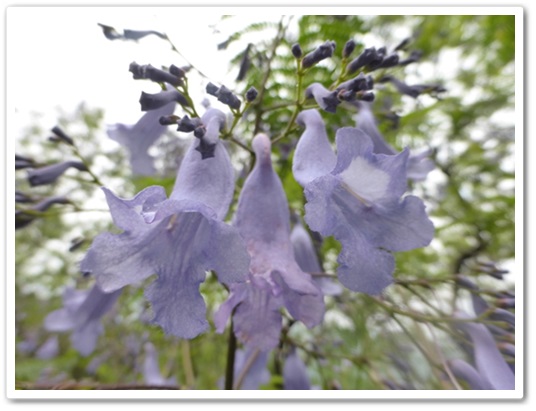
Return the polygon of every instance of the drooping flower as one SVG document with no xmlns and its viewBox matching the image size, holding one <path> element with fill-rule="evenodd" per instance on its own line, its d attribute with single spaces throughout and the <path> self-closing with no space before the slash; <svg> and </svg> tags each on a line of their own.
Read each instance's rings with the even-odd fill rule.
<svg viewBox="0 0 536 411">
<path fill-rule="evenodd" d="M 473 389 L 484 389 L 507 390 L 515 389 L 515 375 L 500 352 L 492 335 L 485 325 L 481 324 L 464 321 L 460 321 L 456 326 L 468 335 L 471 340 L 473 347 L 473 355 L 475 367 L 474 372 L 469 369 L 473 367 L 467 363 L 461 366 L 455 367 L 455 371 L 463 370 L 458 375 L 467 380 Z M 470 317 L 466 313 L 457 313 L 457 317 L 464 320 Z M 475 376 L 475 372 L 480 378 L 479 380 Z"/>
<path fill-rule="evenodd" d="M 370 103 L 359 102 L 359 111 L 356 118 L 357 127 L 362 129 L 371 139 L 373 143 L 373 152 L 377 154 L 385 154 L 392 155 L 397 154 L 397 151 L 387 143 L 381 134 L 376 124 L 376 120 L 372 111 Z M 421 181 L 425 179 L 430 171 L 435 168 L 434 162 L 428 158 L 432 150 L 427 149 L 417 154 L 410 153 L 407 168 L 407 178 L 417 181 Z"/>
<path fill-rule="evenodd" d="M 303 361 L 294 348 L 292 350 L 286 358 L 283 369 L 283 386 L 285 390 L 310 390 L 311 386 L 309 378 L 307 374 L 307 369 Z"/>
<path fill-rule="evenodd" d="M 267 367 L 269 351 L 260 351 L 250 348 L 237 350 L 235 354 L 234 373 L 235 386 L 239 389 L 246 390 L 257 390 L 260 386 L 269 382 L 270 378 L 270 373 Z"/>
<path fill-rule="evenodd" d="M 36 186 L 49 184 L 53 183 L 65 172 L 70 168 L 75 168 L 80 171 L 87 171 L 87 167 L 81 162 L 72 160 L 33 169 L 28 172 L 28 180 L 31 186 Z"/>
<path fill-rule="evenodd" d="M 59 351 L 59 343 L 57 335 L 53 335 L 48 338 L 35 352 L 35 357 L 40 359 L 47 360 L 54 358 L 58 355 Z"/>
<path fill-rule="evenodd" d="M 35 220 L 38 216 L 32 212 L 44 212 L 49 209 L 52 205 L 57 204 L 69 204 L 72 202 L 65 197 L 61 196 L 54 196 L 45 199 L 30 207 L 26 210 L 16 210 L 15 215 L 15 230 L 20 229 L 25 227 Z"/>
<path fill-rule="evenodd" d="M 94 285 L 91 289 L 85 290 L 76 290 L 71 288 L 67 288 L 64 293 L 63 300 L 64 307 L 51 313 L 45 318 L 44 325 L 47 330 L 53 332 L 62 332 L 71 331 L 71 341 L 74 348 L 84 356 L 90 355 L 95 348 L 98 337 L 102 334 L 103 330 L 101 319 L 105 314 L 111 310 L 121 293 L 121 290 L 110 293 L 104 293 L 98 285 Z"/>
<path fill-rule="evenodd" d="M 118 198 L 109 190 L 103 187 L 115 225 L 125 231 L 118 235 L 103 233 L 96 237 L 81 265 L 82 271 L 93 273 L 99 285 L 109 293 L 126 285 L 136 283 L 157 273 L 157 278 L 146 290 L 145 295 L 151 303 L 155 322 L 161 326 L 166 333 L 185 338 L 193 338 L 208 328 L 205 303 L 199 291 L 199 285 L 205 278 L 205 271 L 215 270 L 221 283 L 228 284 L 244 281 L 249 263 L 249 258 L 242 239 L 236 229 L 222 222 L 232 200 L 234 185 L 234 172 L 227 151 L 217 135 L 224 125 L 225 115 L 219 110 L 209 109 L 201 119 L 207 130 L 202 137 L 194 140 L 182 161 L 172 193 L 168 199 L 163 187 L 155 186 L 147 188 L 130 200 Z M 212 146 L 213 155 L 207 157 L 198 151 L 202 141 Z"/>
<path fill-rule="evenodd" d="M 175 107 L 175 103 L 171 102 L 158 109 L 149 111 L 142 116 L 135 125 L 127 125 L 119 123 L 108 127 L 107 132 L 109 137 L 128 149 L 130 162 L 133 174 L 149 176 L 154 174 L 155 170 L 152 157 L 148 153 L 148 149 L 166 132 L 167 128 L 161 125 L 159 121 L 160 117 L 171 115 L 174 111 Z"/>
<path fill-rule="evenodd" d="M 243 186 L 233 223 L 245 241 L 251 258 L 248 283 L 231 286 L 231 296 L 220 308 L 216 314 L 215 321 L 218 331 L 222 332 L 234 308 L 233 324 L 236 335 L 247 347 L 255 347 L 261 350 L 270 350 L 278 344 L 282 321 L 280 308 L 284 307 L 296 319 L 303 322 L 307 327 L 312 327 L 320 323 L 323 317 L 324 309 L 322 294 L 309 275 L 301 270 L 295 260 L 290 239 L 290 215 L 286 198 L 280 179 L 273 169 L 270 154 L 270 140 L 266 135 L 260 134 L 253 141 L 253 146 L 256 156 L 256 164 Z"/>
<path fill-rule="evenodd" d="M 154 345 L 150 342 L 146 342 L 144 345 L 144 353 L 145 355 L 142 368 L 142 373 L 145 383 L 152 386 L 171 386 L 176 385 L 176 379 L 172 376 L 168 378 L 163 377 L 160 370 L 158 359 L 158 354 Z"/>
<path fill-rule="evenodd" d="M 312 242 L 311 238 L 301 223 L 297 222 L 291 232 L 291 241 L 293 246 L 294 254 L 297 263 L 304 272 L 321 274 L 323 270 L 320 264 Z M 342 287 L 331 279 L 326 277 L 320 276 L 317 277 L 313 276 L 314 280 L 320 288 L 324 295 L 339 295 L 342 291 Z"/>
<path fill-rule="evenodd" d="M 432 222 L 428 219 L 423 202 L 419 198 L 409 195 L 401 199 L 407 187 L 406 170 L 409 153 L 407 149 L 396 155 L 373 154 L 373 142 L 361 129 L 347 127 L 337 130 L 336 141 L 338 154 L 335 167 L 329 172 L 319 171 L 329 168 L 327 159 L 317 164 L 306 156 L 315 147 L 328 147 L 329 143 L 319 141 L 328 137 L 323 133 L 306 131 L 301 138 L 294 156 L 295 161 L 302 165 L 301 171 L 296 179 L 303 186 L 307 201 L 305 219 L 310 228 L 324 236 L 333 236 L 343 245 L 339 256 L 338 278 L 348 289 L 376 295 L 391 283 L 394 266 L 392 251 L 405 251 L 428 245 L 433 238 L 434 228 Z M 332 154 L 325 152 L 326 158 L 333 159 Z M 305 123 L 312 114 L 306 114 Z M 305 138 L 313 141 L 300 141 Z"/>
</svg>

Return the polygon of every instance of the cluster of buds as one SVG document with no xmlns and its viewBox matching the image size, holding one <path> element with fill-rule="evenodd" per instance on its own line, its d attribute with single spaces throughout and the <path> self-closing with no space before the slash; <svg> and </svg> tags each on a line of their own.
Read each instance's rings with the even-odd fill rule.
<svg viewBox="0 0 536 411">
<path fill-rule="evenodd" d="M 206 85 L 206 92 L 211 95 L 218 98 L 216 99 L 226 105 L 235 110 L 240 110 L 241 102 L 237 96 L 233 92 L 223 85 L 219 87 L 210 82 Z"/>
</svg>

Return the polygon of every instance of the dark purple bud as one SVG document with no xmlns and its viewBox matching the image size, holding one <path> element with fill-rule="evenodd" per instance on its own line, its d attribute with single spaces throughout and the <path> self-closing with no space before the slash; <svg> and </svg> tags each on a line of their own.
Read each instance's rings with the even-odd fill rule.
<svg viewBox="0 0 536 411">
<path fill-rule="evenodd" d="M 175 125 L 179 124 L 180 119 L 181 118 L 175 115 L 169 115 L 167 116 L 161 116 L 159 119 L 159 124 L 163 126 Z"/>
<path fill-rule="evenodd" d="M 20 169 L 31 168 L 35 167 L 35 162 L 33 159 L 23 156 L 16 154 L 15 155 L 15 168 L 16 170 Z"/>
<path fill-rule="evenodd" d="M 296 43 L 292 45 L 291 50 L 295 58 L 301 58 L 303 54 L 303 52 L 299 44 L 297 43 Z"/>
<path fill-rule="evenodd" d="M 337 90 L 343 90 L 343 89 L 355 91 L 360 91 L 371 90 L 373 87 L 373 80 L 372 76 L 366 76 L 361 72 L 358 76 L 352 79 L 340 84 L 337 88 Z"/>
<path fill-rule="evenodd" d="M 356 44 L 354 40 L 352 39 L 351 39 L 346 42 L 346 43 L 343 50 L 343 58 L 347 58 L 351 55 L 355 48 Z"/>
<path fill-rule="evenodd" d="M 455 278 L 456 285 L 462 288 L 465 288 L 471 290 L 478 290 L 478 286 L 466 277 L 462 275 L 456 275 Z"/>
<path fill-rule="evenodd" d="M 207 141 L 203 138 L 200 138 L 199 143 L 195 149 L 197 151 L 201 153 L 202 159 L 202 160 L 216 156 L 215 155 L 215 153 L 216 143 L 211 143 Z"/>
<path fill-rule="evenodd" d="M 339 91 L 337 95 L 337 98 L 342 101 L 352 101 L 356 100 L 356 91 L 343 89 Z"/>
<path fill-rule="evenodd" d="M 378 67 L 379 68 L 388 68 L 396 66 L 399 62 L 399 58 L 398 54 L 394 53 L 390 55 L 386 57 L 385 57 Z"/>
<path fill-rule="evenodd" d="M 122 38 L 129 40 L 134 40 L 136 41 L 140 39 L 149 35 L 155 35 L 160 38 L 163 39 L 167 39 L 166 35 L 157 31 L 151 30 L 143 31 L 124 29 Z"/>
<path fill-rule="evenodd" d="M 406 38 L 400 42 L 394 49 L 394 51 L 405 50 L 407 45 L 410 43 L 411 39 L 412 38 Z"/>
<path fill-rule="evenodd" d="M 184 78 L 186 74 L 186 70 L 183 69 L 172 64 L 169 68 L 169 72 L 175 76 L 182 79 L 183 78 Z"/>
<path fill-rule="evenodd" d="M 359 95 L 358 93 L 358 99 L 363 101 L 370 102 L 374 101 L 375 97 L 375 94 L 372 92 L 368 92 L 370 93 L 366 93 Z"/>
<path fill-rule="evenodd" d="M 507 323 L 510 325 L 515 326 L 515 314 L 509 311 L 499 308 L 497 308 L 493 310 L 493 311 L 489 316 L 490 319 L 497 321 L 502 321 Z"/>
<path fill-rule="evenodd" d="M 202 125 L 201 120 L 200 118 L 195 118 L 191 119 L 186 115 L 181 119 L 180 120 L 178 124 L 179 124 L 177 131 L 187 132 L 191 132 L 195 130 L 197 128 Z"/>
<path fill-rule="evenodd" d="M 371 63 L 375 59 L 377 59 L 377 54 L 376 50 L 373 46 L 372 48 L 366 48 L 357 58 L 353 60 L 348 64 L 346 72 L 349 74 L 355 73 L 360 69 Z"/>
<path fill-rule="evenodd" d="M 82 246 L 86 241 L 85 238 L 81 237 L 77 237 L 71 240 L 71 244 L 68 250 L 70 252 L 72 252 L 76 250 Z"/>
<path fill-rule="evenodd" d="M 160 69 L 158 69 L 149 64 L 150 65 L 140 65 L 134 62 L 129 65 L 129 71 L 133 73 L 133 79 L 149 79 L 155 82 L 162 83 L 168 83 L 174 86 L 179 86 L 183 84 L 182 79 L 170 73 Z"/>
<path fill-rule="evenodd" d="M 46 199 L 42 201 L 28 209 L 29 210 L 39 212 L 43 212 L 47 210 L 54 204 L 69 204 L 70 202 L 68 199 L 62 196 L 54 196 Z M 15 229 L 19 229 L 25 227 L 37 218 L 37 215 L 28 213 L 23 210 L 18 210 L 15 214 Z"/>
<path fill-rule="evenodd" d="M 240 108 L 241 102 L 232 92 L 223 85 L 219 88 L 217 95 L 218 100 L 224 104 L 225 104 L 232 108 L 237 110 Z"/>
<path fill-rule="evenodd" d="M 258 92 L 254 86 L 250 87 L 246 93 L 246 99 L 248 102 L 252 102 L 257 98 L 258 94 Z"/>
<path fill-rule="evenodd" d="M 36 200 L 32 197 L 22 192 L 17 190 L 15 193 L 15 202 L 18 203 L 32 203 Z"/>
<path fill-rule="evenodd" d="M 112 40 L 118 39 L 122 38 L 122 34 L 121 36 L 113 27 L 98 23 L 98 25 L 102 28 L 103 32 L 103 33 L 107 39 Z"/>
<path fill-rule="evenodd" d="M 65 133 L 59 126 L 55 126 L 51 131 L 62 141 L 70 145 L 74 146 L 74 140 L 66 134 Z"/>
<path fill-rule="evenodd" d="M 417 61 L 421 58 L 422 54 L 422 52 L 417 50 L 415 50 L 411 52 L 409 57 L 403 60 L 400 60 L 398 64 L 400 66 L 404 66 Z"/>
<path fill-rule="evenodd" d="M 31 170 L 28 173 L 28 177 L 29 183 L 33 186 L 43 185 L 50 184 L 54 182 L 68 169 L 72 167 L 77 169 L 81 171 L 87 171 L 86 166 L 82 163 L 78 161 L 68 161 L 59 163 Z"/>
<path fill-rule="evenodd" d="M 142 92 L 139 102 L 140 102 L 142 111 L 148 111 L 160 108 L 169 103 L 173 101 L 178 103 L 183 106 L 189 106 L 187 99 L 178 91 L 173 89 L 153 94 Z"/>
<path fill-rule="evenodd" d="M 218 95 L 219 87 L 210 82 L 209 82 L 206 87 L 206 92 L 211 95 L 217 97 Z"/>
<path fill-rule="evenodd" d="M 237 76 L 236 81 L 242 81 L 245 77 L 250 67 L 250 60 L 249 55 L 252 44 L 250 43 L 249 43 L 243 53 L 242 59 L 240 65 L 239 72 Z"/>
<path fill-rule="evenodd" d="M 391 82 L 397 89 L 401 93 L 415 98 L 424 93 L 440 92 L 446 91 L 442 86 L 436 85 L 413 85 L 411 86 L 391 76 L 384 76 L 379 82 Z"/>
<path fill-rule="evenodd" d="M 302 63 L 302 68 L 309 68 L 315 65 L 324 59 L 332 56 L 335 48 L 335 42 L 327 41 L 321 45 L 313 51 L 309 53 L 303 58 Z"/>
<path fill-rule="evenodd" d="M 197 138 L 202 139 L 206 132 L 206 129 L 204 125 L 201 125 L 196 128 L 195 128 L 194 132 L 194 136 Z"/>
<path fill-rule="evenodd" d="M 319 83 L 312 83 L 305 91 L 305 98 L 314 98 L 317 103 L 323 110 L 328 112 L 335 113 L 336 111 L 336 107 L 342 102 L 337 98 L 338 92 L 336 91 L 330 91 L 323 86 Z"/>
</svg>

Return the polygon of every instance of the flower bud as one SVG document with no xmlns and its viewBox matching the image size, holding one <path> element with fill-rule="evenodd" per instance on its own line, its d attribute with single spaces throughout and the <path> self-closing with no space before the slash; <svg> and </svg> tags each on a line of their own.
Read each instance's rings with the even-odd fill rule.
<svg viewBox="0 0 536 411">
<path fill-rule="evenodd" d="M 175 115 L 169 115 L 167 116 L 161 116 L 159 119 L 159 124 L 163 126 L 166 126 L 179 124 L 180 119 L 181 118 Z"/>
<path fill-rule="evenodd" d="M 241 102 L 232 92 L 223 85 L 219 88 L 219 89 L 217 97 L 220 102 L 227 105 L 233 109 L 239 110 L 238 109 L 240 108 Z"/>
<path fill-rule="evenodd" d="M 350 74 L 354 73 L 360 69 L 374 61 L 377 57 L 377 51 L 373 46 L 372 48 L 366 48 L 357 58 L 353 60 L 348 64 L 346 72 Z"/>
<path fill-rule="evenodd" d="M 139 101 L 141 105 L 141 111 L 147 111 L 157 109 L 173 101 L 178 103 L 183 106 L 189 106 L 189 103 L 185 97 L 178 91 L 174 89 L 170 90 L 164 91 L 154 94 L 151 94 L 143 92 L 142 93 Z"/>
<path fill-rule="evenodd" d="M 301 58 L 303 54 L 303 52 L 299 44 L 297 43 L 295 43 L 291 48 L 292 54 L 293 54 L 295 58 Z"/>
<path fill-rule="evenodd" d="M 257 98 L 258 94 L 258 92 L 255 87 L 252 86 L 246 93 L 246 99 L 248 102 L 252 102 Z"/>
<path fill-rule="evenodd" d="M 81 171 L 87 171 L 87 167 L 81 162 L 77 161 L 65 161 L 65 162 L 54 164 L 40 168 L 34 169 L 28 172 L 28 180 L 32 187 L 34 186 L 50 184 L 56 181 L 67 169 L 72 167 L 77 169 Z"/>
<path fill-rule="evenodd" d="M 129 71 L 133 73 L 133 79 L 149 79 L 155 82 L 162 83 L 168 83 L 174 86 L 179 86 L 183 84 L 182 79 L 170 73 L 160 69 L 158 69 L 149 64 L 150 65 L 140 65 L 134 62 L 132 62 L 129 67 Z"/>
<path fill-rule="evenodd" d="M 309 68 L 315 65 L 324 59 L 332 56 L 335 48 L 335 42 L 327 41 L 321 45 L 313 51 L 309 53 L 303 58 L 302 63 L 302 68 Z"/>
<path fill-rule="evenodd" d="M 197 128 L 202 125 L 201 120 L 200 118 L 195 118 L 191 119 L 186 115 L 179 121 L 177 131 L 187 132 L 191 132 L 195 130 Z"/>
<path fill-rule="evenodd" d="M 58 126 L 55 126 L 51 131 L 62 141 L 70 145 L 74 146 L 74 140 L 63 132 Z"/>
<path fill-rule="evenodd" d="M 172 64 L 169 68 L 169 72 L 173 75 L 179 78 L 184 78 L 186 74 L 186 70 L 183 68 L 178 67 Z"/>
<path fill-rule="evenodd" d="M 355 48 L 356 44 L 354 40 L 352 39 L 351 39 L 346 42 L 346 43 L 343 50 L 343 58 L 347 58 L 351 55 Z"/>
<path fill-rule="evenodd" d="M 219 90 L 219 87 L 210 82 L 209 82 L 206 87 L 206 92 L 211 95 L 217 97 L 217 94 Z"/>
<path fill-rule="evenodd" d="M 379 64 L 378 68 L 388 68 L 396 66 L 399 62 L 399 58 L 398 54 L 394 53 L 384 58 L 382 62 Z"/>
</svg>

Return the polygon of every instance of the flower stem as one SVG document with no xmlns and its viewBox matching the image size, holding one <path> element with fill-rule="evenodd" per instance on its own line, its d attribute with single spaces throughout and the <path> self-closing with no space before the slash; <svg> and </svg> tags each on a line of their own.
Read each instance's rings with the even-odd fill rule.
<svg viewBox="0 0 536 411">
<path fill-rule="evenodd" d="M 186 377 L 186 383 L 189 388 L 193 389 L 195 385 L 195 377 L 193 369 L 193 365 L 191 359 L 190 346 L 188 340 L 182 340 L 180 346 L 181 344 L 181 355 L 182 359 L 183 367 Z"/>
<path fill-rule="evenodd" d="M 233 388 L 234 371 L 235 355 L 237 343 L 236 337 L 233 330 L 233 322 L 231 316 L 231 323 L 229 333 L 229 338 L 227 356 L 227 361 L 225 379 L 224 390 L 232 390 Z"/>
</svg>

